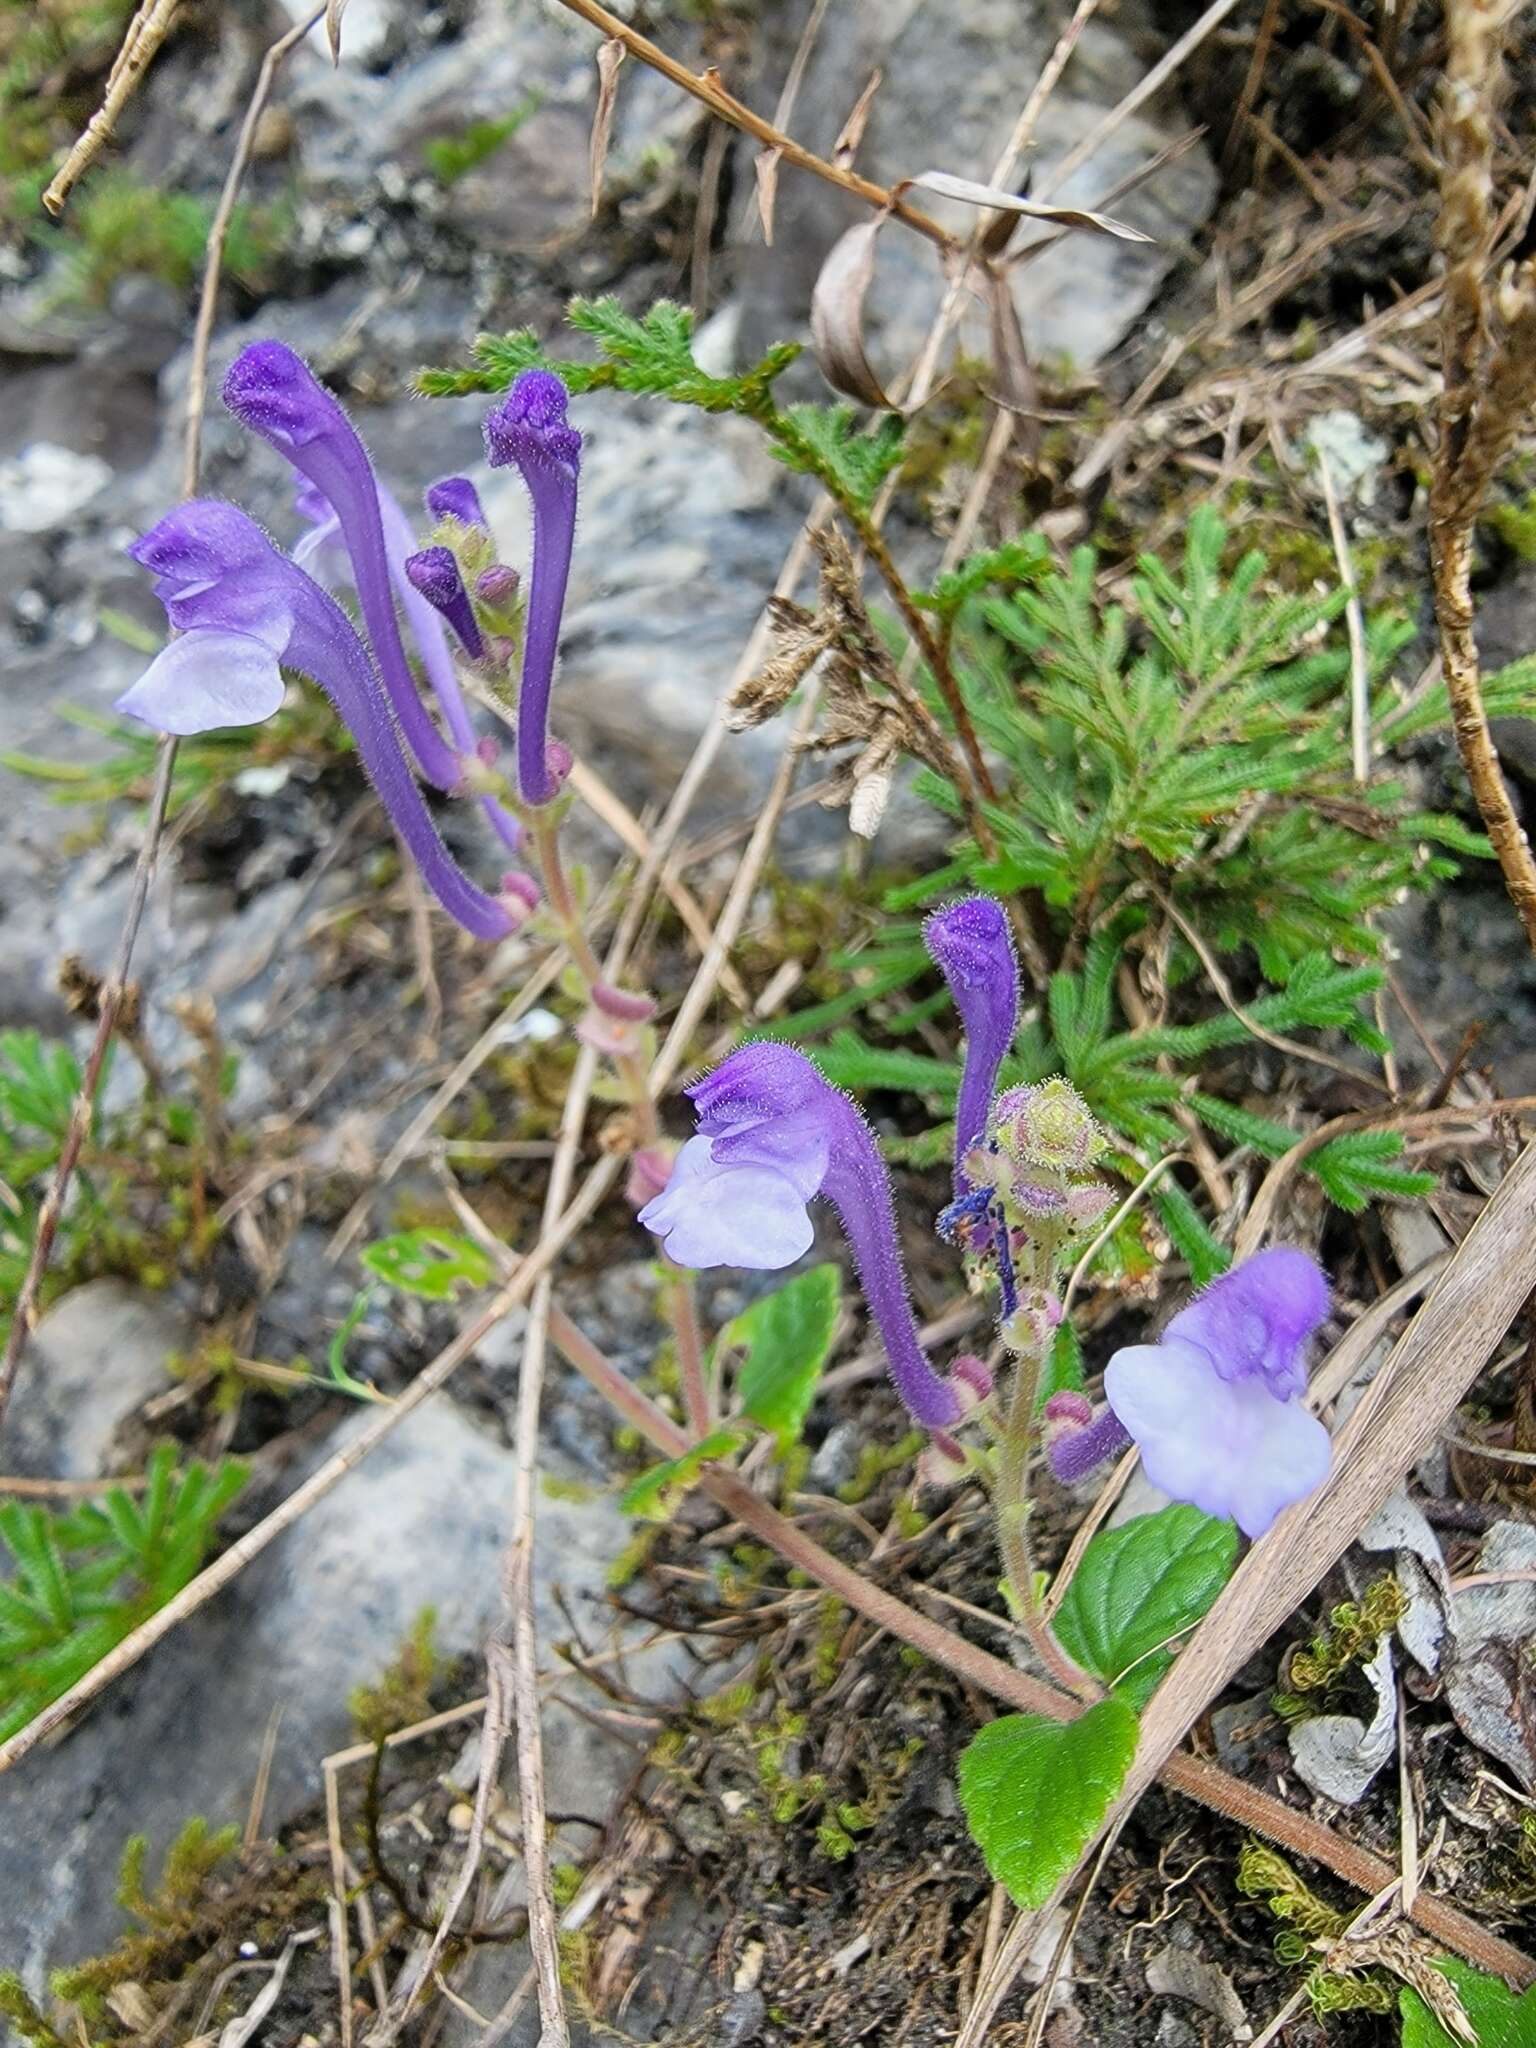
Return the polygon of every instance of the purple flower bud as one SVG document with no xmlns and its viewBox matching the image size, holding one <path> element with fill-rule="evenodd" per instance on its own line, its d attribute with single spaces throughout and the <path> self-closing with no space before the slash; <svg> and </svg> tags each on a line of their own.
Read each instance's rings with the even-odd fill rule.
<svg viewBox="0 0 1536 2048">
<path fill-rule="evenodd" d="M 1328 1282 L 1312 1259 L 1292 1247 L 1274 1247 L 1240 1263 L 1173 1318 L 1159 1343 L 1119 1350 L 1105 1369 L 1105 1391 L 1111 1407 L 1139 1446 L 1150 1479 L 1174 1497 L 1233 1520 L 1252 1538 L 1264 1533 L 1283 1508 L 1313 1492 L 1329 1471 L 1330 1445 L 1326 1428 L 1301 1404 L 1306 1382 L 1305 1346 L 1328 1313 Z"/>
<path fill-rule="evenodd" d="M 432 546 L 407 555 L 403 569 L 411 585 L 451 626 L 471 659 L 480 660 L 484 653 L 484 644 L 456 558 L 446 546 Z"/>
<path fill-rule="evenodd" d="M 426 507 L 434 518 L 452 518 L 469 527 L 489 528 L 475 485 L 463 476 L 451 476 L 439 480 L 427 488 L 425 496 Z"/>
<path fill-rule="evenodd" d="M 599 981 L 592 986 L 591 997 L 595 1006 L 609 1016 L 625 1022 L 635 1023 L 648 1021 L 655 1015 L 656 1005 L 652 997 L 637 992 L 620 989 L 603 981 Z"/>
<path fill-rule="evenodd" d="M 626 1187 L 626 1198 L 639 1211 L 665 1190 L 672 1172 L 673 1154 L 669 1148 L 659 1145 L 639 1148 L 631 1157 Z"/>
<path fill-rule="evenodd" d="M 243 512 L 219 501 L 191 501 L 170 514 L 128 550 L 155 578 L 155 589 L 177 634 L 115 707 L 159 730 L 184 735 L 236 724 L 259 723 L 274 714 L 283 698 L 282 664 L 308 674 L 323 688 L 355 737 L 362 763 L 427 884 L 449 912 L 479 939 L 499 939 L 513 927 L 507 910 L 465 878 L 441 840 L 403 755 L 381 682 L 358 635 L 335 601 L 279 550 Z"/>
<path fill-rule="evenodd" d="M 1065 1391 L 1049 1398 L 1044 1408 L 1046 1456 L 1054 1476 L 1064 1485 L 1076 1485 L 1097 1467 L 1130 1447 L 1132 1440 L 1111 1407 L 1103 1407 L 1096 1414 L 1083 1396 Z"/>
<path fill-rule="evenodd" d="M 957 1194 L 966 1187 L 965 1155 L 986 1132 L 988 1110 L 1001 1066 L 1016 1028 L 1019 993 L 1018 970 L 1007 916 L 1000 903 L 981 895 L 948 906 L 930 917 L 924 927 L 924 945 L 946 980 L 965 1029 L 965 1056 L 956 1114 L 955 1183 Z"/>
<path fill-rule="evenodd" d="M 500 894 L 512 917 L 515 925 L 520 927 L 543 903 L 543 893 L 539 883 L 532 875 L 520 870 L 509 870 L 502 875 L 500 886 Z"/>
<path fill-rule="evenodd" d="M 671 1259 L 689 1267 L 735 1266 L 766 1271 L 787 1267 L 809 1250 L 815 1233 L 806 1206 L 819 1193 L 834 1205 L 851 1246 L 866 1298 L 881 1334 L 896 1389 L 917 1422 L 932 1430 L 958 1423 L 969 1402 L 935 1371 L 921 1346 L 901 1264 L 891 1181 L 872 1135 L 852 1101 L 824 1078 L 804 1053 L 781 1043 L 766 1041 L 745 1045 L 688 1090 L 698 1114 L 698 1133 L 681 1148 L 666 1190 L 641 1211 L 640 1221 L 661 1237 Z"/>
<path fill-rule="evenodd" d="M 494 563 L 477 577 L 474 594 L 484 603 L 503 609 L 515 599 L 521 582 L 517 568 L 504 563 Z"/>
<path fill-rule="evenodd" d="M 548 710 L 573 544 L 581 436 L 566 420 L 568 393 L 560 378 L 547 371 L 526 370 L 516 380 L 504 400 L 485 419 L 487 456 L 493 466 L 517 465 L 529 492 L 533 510 L 533 552 L 517 724 L 519 788 L 526 804 L 540 805 L 550 802 L 558 791 L 546 757 Z"/>
<path fill-rule="evenodd" d="M 362 440 L 342 407 L 291 349 L 274 340 L 262 340 L 244 349 L 228 370 L 222 390 L 224 402 L 241 423 L 276 447 L 332 506 L 351 557 L 360 609 L 402 730 L 426 778 L 447 791 L 456 788 L 462 778 L 458 758 L 433 725 L 410 672 L 391 596 L 391 576 L 377 480 Z"/>
</svg>

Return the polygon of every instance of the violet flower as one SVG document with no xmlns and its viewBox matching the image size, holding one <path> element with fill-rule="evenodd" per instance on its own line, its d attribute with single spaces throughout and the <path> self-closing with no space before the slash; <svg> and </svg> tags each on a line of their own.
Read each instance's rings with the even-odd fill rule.
<svg viewBox="0 0 1536 2048">
<path fill-rule="evenodd" d="M 392 493 L 374 478 L 390 581 L 403 609 L 429 682 L 440 704 L 457 754 L 456 773 L 462 782 L 464 758 L 482 753 L 459 684 L 451 651 L 433 604 L 413 585 L 407 565 L 417 543 L 407 517 Z M 357 582 L 356 565 L 347 550 L 336 510 L 319 488 L 305 481 L 296 496 L 296 509 L 311 524 L 293 551 L 293 559 L 333 590 Z M 522 845 L 522 829 L 518 820 L 493 797 L 485 794 L 481 800 L 486 816 L 508 849 L 516 853 Z M 446 479 L 445 484 L 460 483 L 478 508 L 473 486 L 465 479 Z"/>
<path fill-rule="evenodd" d="M 1231 1517 L 1250 1538 L 1263 1534 L 1283 1509 L 1317 1489 L 1330 1467 L 1330 1441 L 1325 1427 L 1304 1407 L 1306 1345 L 1328 1313 L 1329 1293 L 1325 1277 L 1311 1257 L 1292 1247 L 1275 1247 L 1253 1255 L 1221 1277 L 1171 1320 L 1159 1343 L 1118 1350 L 1105 1369 L 1104 1386 L 1112 1415 L 1139 1447 L 1150 1480 L 1176 1499 L 1192 1503 L 1212 1515 Z M 1050 1444 L 1051 1461 L 1059 1476 L 1078 1464 L 1072 1430 Z M 1107 1438 L 1101 1456 L 1119 1447 Z"/>
<path fill-rule="evenodd" d="M 872 1134 L 851 1099 L 829 1083 L 803 1053 L 779 1042 L 756 1042 L 739 1049 L 687 1091 L 698 1112 L 698 1133 L 682 1147 L 666 1188 L 640 1211 L 640 1221 L 660 1237 L 670 1258 L 683 1266 L 777 1270 L 809 1251 L 815 1233 L 806 1205 L 819 1194 L 834 1204 L 854 1254 L 866 1299 L 882 1338 L 895 1387 L 916 1421 L 930 1429 L 947 1429 L 959 1421 L 973 1400 L 936 1372 L 922 1349 L 902 1270 L 891 1182 Z"/>
<path fill-rule="evenodd" d="M 404 756 L 379 677 L 358 635 L 333 598 L 274 546 L 246 514 L 217 500 L 182 504 L 129 549 L 130 556 L 152 573 L 175 637 L 115 707 L 163 732 L 186 735 L 226 726 L 259 723 L 275 714 L 283 699 L 282 664 L 309 674 L 325 691 L 354 736 L 362 762 L 408 850 L 443 907 L 479 939 L 497 940 L 514 928 L 507 908 L 469 881 L 443 844 Z"/>
<path fill-rule="evenodd" d="M 581 437 L 565 418 L 569 392 L 553 372 L 530 369 L 520 373 L 504 400 L 486 417 L 484 428 L 488 458 L 492 466 L 517 465 L 530 495 L 533 513 L 533 549 L 518 707 L 517 749 L 519 788 L 524 802 L 535 807 L 552 801 L 560 786 L 547 758 L 548 710 L 574 536 Z"/>
<path fill-rule="evenodd" d="M 955 1191 L 963 1197 L 970 1184 L 962 1163 L 968 1151 L 986 1135 L 989 1111 L 1001 1063 L 1011 1044 L 1017 1021 L 1019 993 L 1018 969 L 1006 912 L 994 899 L 979 895 L 947 906 L 927 919 L 923 933 L 925 948 L 945 978 L 965 1032 L 964 1063 L 957 1104 L 955 1135 Z"/>
<path fill-rule="evenodd" d="M 341 405 L 291 349 L 270 338 L 245 347 L 227 372 L 221 394 L 231 413 L 283 455 L 331 505 L 350 556 L 363 620 L 403 733 L 426 778 L 446 791 L 460 787 L 463 765 L 432 722 L 410 670 L 394 608 L 390 559 L 378 483 L 362 440 Z M 414 544 L 408 530 L 402 557 Z"/>
</svg>

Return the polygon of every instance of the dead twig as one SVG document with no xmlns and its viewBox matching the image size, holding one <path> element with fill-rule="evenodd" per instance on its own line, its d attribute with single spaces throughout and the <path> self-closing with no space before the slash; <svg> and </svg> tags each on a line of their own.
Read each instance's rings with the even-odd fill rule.
<svg viewBox="0 0 1536 2048">
<path fill-rule="evenodd" d="M 170 32 L 182 0 L 144 0 L 130 22 L 110 72 L 101 105 L 71 149 L 65 161 L 42 195 L 42 205 L 51 216 L 59 217 L 75 185 L 111 140 L 117 121 L 152 60 Z"/>
</svg>

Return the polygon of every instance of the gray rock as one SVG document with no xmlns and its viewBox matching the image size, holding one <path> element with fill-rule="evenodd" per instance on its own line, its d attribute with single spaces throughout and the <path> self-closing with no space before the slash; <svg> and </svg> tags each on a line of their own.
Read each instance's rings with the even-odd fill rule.
<svg viewBox="0 0 1536 2048">
<path fill-rule="evenodd" d="M 115 1934 L 120 1918 L 113 1896 L 117 1857 L 128 1835 L 144 1831 L 156 1853 L 198 1812 L 217 1824 L 244 1817 L 269 1718 L 281 1708 L 265 1822 L 273 1829 L 320 1797 L 322 1757 L 350 1740 L 347 1693 L 386 1666 L 424 1605 L 437 1609 L 437 1642 L 450 1655 L 480 1646 L 501 1605 L 499 1563 L 506 1536 L 512 1457 L 441 1398 L 415 1414 L 295 1527 L 115 1686 L 67 1738 L 0 1780 L 0 1958 L 39 1988 L 47 1966 L 95 1952 Z M 611 1503 L 542 1500 L 539 1504 L 537 1611 L 543 1643 L 569 1633 L 554 1588 L 583 1616 L 628 1528 Z M 550 1805 L 600 1820 L 632 1761 L 571 1714 L 550 1735 Z"/>
<path fill-rule="evenodd" d="M 930 168 L 983 178 L 991 171 L 1068 15 L 1065 7 L 1012 0 L 969 0 L 960 8 L 940 0 L 875 0 L 860 9 L 832 9 L 823 23 L 794 112 L 796 138 L 829 155 L 853 102 L 877 66 L 883 75 L 856 167 L 885 184 Z M 1216 178 L 1209 156 L 1198 146 L 1112 207 L 1113 213 L 1155 238 L 1149 247 L 1076 232 L 1013 270 L 1014 295 L 1032 354 L 1092 367 L 1130 330 L 1215 202 Z M 1031 161 L 1032 189 L 1064 203 L 1092 206 L 1188 127 L 1174 99 L 1166 98 L 1126 121 L 1055 190 L 1054 170 L 1146 71 L 1122 25 L 1090 24 L 1042 116 Z M 811 284 L 836 235 L 864 214 L 856 203 L 817 181 L 783 173 L 772 249 L 764 249 L 753 226 L 742 255 L 749 349 L 803 328 Z M 945 288 L 930 246 L 898 228 L 884 233 L 866 311 L 882 365 L 898 366 L 918 349 Z M 798 44 L 805 8 L 778 9 L 770 33 L 774 38 L 773 89 Z M 918 193 L 917 203 L 962 233 L 975 223 L 976 209 Z M 962 324 L 961 344 L 976 353 L 987 351 L 985 314 L 979 310 Z M 1013 247 L 1028 248 L 1053 231 L 1026 223 Z"/>
<path fill-rule="evenodd" d="M 168 1301 L 108 1277 L 71 1290 L 40 1321 L 20 1370 L 4 1426 L 6 1470 L 25 1476 L 76 1479 L 94 1478 L 108 1468 L 113 1440 L 121 1424 L 151 1397 L 167 1388 L 166 1363 L 171 1353 L 191 1349 L 196 1332 Z"/>
<path fill-rule="evenodd" d="M 0 464 L 0 528 L 36 533 L 61 525 L 96 496 L 112 478 L 111 466 L 97 456 L 47 441 L 31 440 L 12 458 Z"/>
</svg>

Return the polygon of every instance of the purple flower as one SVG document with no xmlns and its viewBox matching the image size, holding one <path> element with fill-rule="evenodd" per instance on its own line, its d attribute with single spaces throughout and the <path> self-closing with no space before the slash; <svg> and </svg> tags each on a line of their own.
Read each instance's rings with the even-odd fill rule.
<svg viewBox="0 0 1536 2048">
<path fill-rule="evenodd" d="M 130 548 L 130 555 L 155 577 L 155 590 L 177 635 L 115 707 L 161 731 L 183 735 L 266 720 L 279 708 L 283 695 L 282 665 L 307 673 L 324 689 L 354 736 L 363 765 L 428 885 L 449 912 L 479 939 L 499 939 L 514 927 L 507 909 L 468 880 L 442 843 L 404 756 L 377 672 L 354 628 L 334 600 L 271 543 L 251 519 L 231 505 L 209 500 L 184 503 Z"/>
<path fill-rule="evenodd" d="M 1159 1344 L 1120 1349 L 1105 1369 L 1105 1392 L 1114 1416 L 1139 1446 L 1149 1478 L 1174 1497 L 1235 1521 L 1250 1538 L 1263 1534 L 1283 1508 L 1313 1492 L 1327 1474 L 1331 1454 L 1328 1432 L 1300 1401 L 1306 1385 L 1305 1346 L 1328 1313 L 1328 1283 L 1311 1257 L 1291 1247 L 1275 1247 L 1252 1256 L 1216 1281 L 1170 1322 Z"/>
<path fill-rule="evenodd" d="M 394 607 L 391 569 L 378 483 L 362 440 L 342 407 L 291 349 L 274 340 L 263 340 L 245 348 L 228 370 L 221 393 L 233 415 L 283 454 L 333 509 L 351 560 L 362 617 L 403 732 L 426 778 L 445 790 L 457 789 L 463 777 L 461 762 L 433 725 L 410 671 Z M 414 545 L 408 531 L 401 557 Z"/>
<path fill-rule="evenodd" d="M 547 759 L 548 710 L 574 535 L 581 437 L 565 418 L 569 394 L 560 378 L 551 372 L 531 369 L 520 373 L 504 400 L 487 416 L 484 427 L 487 452 L 491 466 L 517 465 L 531 497 L 533 514 L 533 549 L 518 710 L 517 739 L 519 788 L 525 803 L 538 806 L 553 800 L 559 786 Z"/>
<path fill-rule="evenodd" d="M 895 1387 L 914 1418 L 926 1428 L 946 1429 L 959 1421 L 973 1399 L 939 1376 L 922 1349 L 902 1270 L 890 1179 L 871 1133 L 851 1099 L 830 1084 L 803 1053 L 782 1043 L 758 1042 L 741 1048 L 687 1091 L 698 1112 L 698 1133 L 682 1147 L 666 1189 L 642 1208 L 639 1220 L 661 1238 L 670 1257 L 688 1267 L 734 1266 L 770 1271 L 789 1265 L 810 1249 L 814 1233 L 806 1204 L 819 1194 L 833 1203 L 853 1251 L 866 1298 L 883 1340 Z"/>
<path fill-rule="evenodd" d="M 424 498 L 427 508 L 434 518 L 452 518 L 469 527 L 489 528 L 475 486 L 469 479 L 459 476 L 451 476 L 439 480 L 428 488 Z"/>
<path fill-rule="evenodd" d="M 979 895 L 948 906 L 929 917 L 923 932 L 925 946 L 946 980 L 965 1030 L 965 1056 L 956 1114 L 955 1188 L 962 1195 L 969 1184 L 962 1162 L 968 1150 L 985 1136 L 990 1106 L 1001 1063 L 1011 1043 L 1016 1025 L 1019 995 L 1018 969 L 1006 912 L 994 899 Z"/>
<path fill-rule="evenodd" d="M 456 558 L 446 546 L 432 546 L 407 555 L 404 564 L 404 572 L 410 584 L 452 628 L 471 659 L 480 661 L 484 654 L 484 643 Z"/>
</svg>

